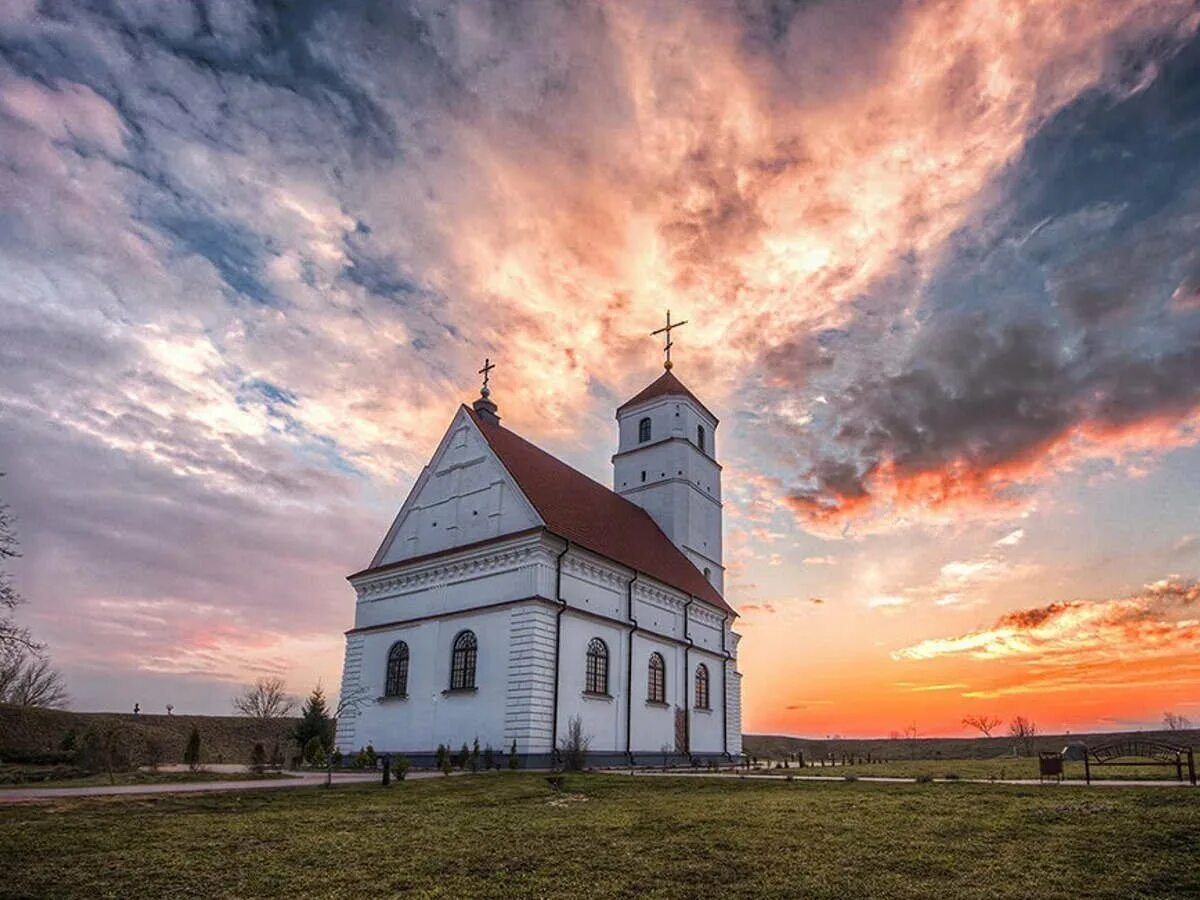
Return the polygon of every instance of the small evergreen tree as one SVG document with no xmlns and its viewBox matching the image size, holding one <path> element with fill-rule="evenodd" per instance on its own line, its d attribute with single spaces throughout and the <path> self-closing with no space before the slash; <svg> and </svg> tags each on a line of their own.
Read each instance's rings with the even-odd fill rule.
<svg viewBox="0 0 1200 900">
<path fill-rule="evenodd" d="M 279 741 L 274 741 L 270 757 L 270 765 L 274 768 L 282 768 L 284 761 L 283 751 L 282 750 Z"/>
<path fill-rule="evenodd" d="M 377 760 L 377 754 L 372 744 L 368 743 L 365 749 L 365 763 L 366 767 L 372 769 L 376 768 Z"/>
<path fill-rule="evenodd" d="M 301 712 L 301 717 L 294 730 L 293 737 L 298 745 L 305 749 L 314 737 L 318 739 L 324 753 L 333 748 L 335 723 L 329 712 L 323 690 L 319 684 L 304 702 Z M 304 759 L 308 759 L 307 752 Z"/>
<path fill-rule="evenodd" d="M 485 747 L 483 754 L 483 765 L 485 770 L 490 770 L 496 767 L 495 756 L 495 752 L 489 742 Z"/>
<path fill-rule="evenodd" d="M 201 737 L 196 726 L 193 725 L 185 748 L 184 757 L 184 761 L 192 772 L 198 771 L 201 763 L 201 754 L 202 746 Z"/>
<path fill-rule="evenodd" d="M 399 780 L 404 780 L 410 768 L 410 762 L 406 756 L 402 754 L 394 758 L 392 767 L 396 777 Z"/>
<path fill-rule="evenodd" d="M 303 757 L 305 762 L 312 767 L 319 767 L 325 764 L 326 758 L 325 749 L 319 735 L 313 735 L 305 744 L 303 750 Z"/>
<path fill-rule="evenodd" d="M 471 750 L 469 764 L 472 772 L 477 772 L 479 768 L 480 756 L 480 744 L 477 736 L 476 735 Z"/>
<path fill-rule="evenodd" d="M 511 770 L 517 770 L 519 767 L 519 759 L 516 740 L 514 739 L 511 746 L 508 758 L 508 768 Z"/>
<path fill-rule="evenodd" d="M 470 754 L 469 748 L 466 742 L 464 741 L 458 754 L 457 763 L 458 768 L 465 770 L 468 765 Z"/>
</svg>

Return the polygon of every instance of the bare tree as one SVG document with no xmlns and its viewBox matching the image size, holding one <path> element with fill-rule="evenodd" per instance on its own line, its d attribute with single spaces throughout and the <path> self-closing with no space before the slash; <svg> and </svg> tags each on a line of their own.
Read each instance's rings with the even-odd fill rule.
<svg viewBox="0 0 1200 900">
<path fill-rule="evenodd" d="M 1181 714 L 1169 711 L 1163 713 L 1162 721 L 1164 728 L 1170 731 L 1182 731 L 1190 729 L 1192 724 L 1189 718 Z"/>
<path fill-rule="evenodd" d="M 12 645 L 0 648 L 0 702 L 22 707 L 64 707 L 69 698 L 61 675 L 44 655 L 20 645 Z"/>
<path fill-rule="evenodd" d="M 918 729 L 914 722 L 903 729 L 903 736 L 909 747 L 909 754 L 911 759 L 915 759 L 917 754 L 917 747 Z"/>
<path fill-rule="evenodd" d="M 983 715 L 981 716 L 968 716 L 963 718 L 962 725 L 973 728 L 979 731 L 985 737 L 992 737 L 992 731 L 997 727 L 1002 724 L 1002 719 L 994 716 Z"/>
<path fill-rule="evenodd" d="M 588 751 L 591 737 L 583 732 L 582 717 L 577 715 L 569 719 L 566 735 L 561 739 L 559 748 L 562 766 L 565 771 L 582 771 L 586 768 Z"/>
<path fill-rule="evenodd" d="M 248 686 L 242 693 L 234 697 L 232 701 L 234 707 L 244 715 L 261 720 L 271 720 L 285 716 L 296 707 L 296 700 L 287 693 L 285 680 L 277 676 L 259 677 L 252 686 Z"/>
<path fill-rule="evenodd" d="M 1038 732 L 1037 724 L 1023 716 L 1017 716 L 1009 724 L 1009 734 L 1020 742 L 1026 756 L 1032 755 L 1033 742 Z"/>
<path fill-rule="evenodd" d="M 33 640 L 27 628 L 18 625 L 12 617 L 12 612 L 25 601 L 14 586 L 6 565 L 8 561 L 20 556 L 15 527 L 15 518 L 7 504 L 0 500 L 0 650 L 8 650 L 18 648 L 31 651 L 41 650 L 40 646 Z"/>
</svg>

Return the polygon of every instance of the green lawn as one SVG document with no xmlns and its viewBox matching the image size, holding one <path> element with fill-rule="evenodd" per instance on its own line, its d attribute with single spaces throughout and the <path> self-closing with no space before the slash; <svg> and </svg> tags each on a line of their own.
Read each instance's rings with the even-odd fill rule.
<svg viewBox="0 0 1200 900">
<path fill-rule="evenodd" d="M 973 779 L 1038 779 L 1038 762 L 1036 758 L 1001 757 L 992 759 L 935 759 L 897 760 L 881 763 L 843 766 L 807 766 L 800 770 L 793 762 L 788 770 L 771 768 L 757 770 L 775 775 L 823 775 L 835 777 L 846 775 L 903 777 L 911 778 L 926 775 L 936 778 L 943 778 L 950 774 Z M 1102 780 L 1178 780 L 1174 766 L 1150 765 L 1133 766 L 1092 766 L 1092 778 Z M 1065 777 L 1069 780 L 1083 781 L 1085 776 L 1084 763 L 1068 761 L 1065 765 Z M 1184 767 L 1184 778 L 1187 779 L 1186 761 Z"/>
<path fill-rule="evenodd" d="M 9 896 L 239 896 L 509 896 L 1118 897 L 1179 897 L 1200 893 L 1200 792 L 1190 789 L 1031 787 L 949 784 L 819 783 L 601 775 L 568 776 L 562 794 L 552 793 L 539 775 L 507 773 L 406 782 L 387 789 L 372 785 L 246 793 L 76 800 L 0 808 L 0 853 L 5 871 L 0 893 Z"/>
</svg>

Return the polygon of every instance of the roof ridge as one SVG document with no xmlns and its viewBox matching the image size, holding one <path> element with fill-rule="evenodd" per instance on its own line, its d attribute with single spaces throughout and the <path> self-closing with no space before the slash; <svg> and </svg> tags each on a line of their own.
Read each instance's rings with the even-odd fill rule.
<svg viewBox="0 0 1200 900">
<path fill-rule="evenodd" d="M 463 408 L 481 432 L 502 465 L 543 520 L 547 529 L 560 537 L 647 575 L 736 616 L 724 597 L 700 570 L 664 532 L 646 510 L 503 425 L 487 423 L 464 403 Z M 588 491 L 598 492 L 588 510 L 590 518 L 578 519 L 576 506 L 559 494 L 564 490 L 578 489 L 581 485 L 565 485 L 554 477 L 565 473 L 586 483 Z M 606 520 L 633 516 L 623 523 Z M 604 503 L 612 504 L 611 509 L 594 508 Z M 522 453 L 531 458 L 526 460 L 519 459 Z M 506 442 L 514 442 L 509 448 L 501 445 Z M 515 472 L 514 465 L 526 470 Z M 659 547 L 649 546 L 657 540 Z"/>
</svg>

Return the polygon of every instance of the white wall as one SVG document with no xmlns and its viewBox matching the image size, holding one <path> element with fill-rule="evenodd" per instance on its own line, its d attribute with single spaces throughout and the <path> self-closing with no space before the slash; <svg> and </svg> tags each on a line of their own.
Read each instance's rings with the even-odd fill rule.
<svg viewBox="0 0 1200 900">
<path fill-rule="evenodd" d="M 485 439 L 466 413 L 460 409 L 429 464 L 418 479 L 372 564 L 377 566 L 438 552 L 540 525 L 541 521 L 492 452 Z"/>
</svg>

